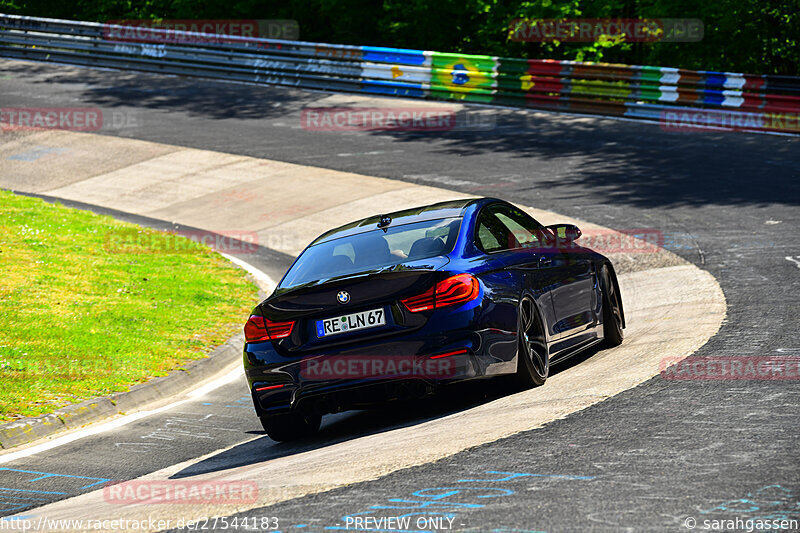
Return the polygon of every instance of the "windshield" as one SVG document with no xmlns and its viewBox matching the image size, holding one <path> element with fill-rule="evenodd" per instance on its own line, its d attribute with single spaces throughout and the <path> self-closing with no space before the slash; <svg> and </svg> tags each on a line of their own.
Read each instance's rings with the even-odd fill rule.
<svg viewBox="0 0 800 533">
<path fill-rule="evenodd" d="M 388 228 L 385 233 L 382 228 L 313 245 L 305 250 L 284 277 L 279 287 L 288 288 L 312 282 L 395 265 L 409 261 L 413 261 L 450 253 L 454 249 L 462 218 L 446 218 L 412 223 Z"/>
</svg>

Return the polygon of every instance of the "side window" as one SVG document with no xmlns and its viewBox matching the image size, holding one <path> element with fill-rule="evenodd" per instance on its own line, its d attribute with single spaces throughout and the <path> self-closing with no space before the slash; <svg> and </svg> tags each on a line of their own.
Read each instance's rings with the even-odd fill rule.
<svg viewBox="0 0 800 533">
<path fill-rule="evenodd" d="M 478 231 L 475 237 L 475 241 L 479 248 L 485 252 L 495 252 L 508 249 L 508 243 L 513 237 L 507 226 L 503 224 L 493 211 L 493 205 L 481 210 L 478 216 Z"/>
<path fill-rule="evenodd" d="M 509 230 L 500 221 L 489 209 L 483 209 L 479 215 L 477 223 L 476 243 L 479 248 L 486 252 L 495 252 L 507 248 L 506 244 L 510 236 Z"/>
<path fill-rule="evenodd" d="M 481 249 L 487 252 L 546 246 L 548 242 L 547 230 L 533 219 L 521 211 L 502 204 L 495 204 L 486 207 L 479 215 L 476 243 Z"/>
<path fill-rule="evenodd" d="M 513 236 L 509 244 L 510 248 L 522 248 L 543 247 L 547 246 L 550 240 L 548 231 L 540 224 L 531 217 L 520 210 L 501 205 L 497 209 L 497 215 L 501 220 L 510 230 Z"/>
</svg>

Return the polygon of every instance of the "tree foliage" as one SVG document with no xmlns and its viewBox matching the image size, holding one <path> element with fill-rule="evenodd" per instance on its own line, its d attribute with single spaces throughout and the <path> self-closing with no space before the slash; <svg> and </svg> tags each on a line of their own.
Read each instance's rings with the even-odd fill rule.
<svg viewBox="0 0 800 533">
<path fill-rule="evenodd" d="M 800 0 L 717 0 L 711 3 L 692 0 L 327 0 L 76 0 L 0 0 L 0 11 L 39 16 L 99 21 L 130 18 L 213 19 L 256 19 L 287 18 L 299 21 L 302 40 L 350 44 L 360 44 L 517 57 L 567 59 L 667 66 L 695 69 L 797 75 L 800 67 Z M 607 18 L 695 18 L 703 21 L 705 29 L 703 41 L 691 43 L 638 43 L 609 41 L 584 43 L 522 43 L 509 40 L 508 24 L 513 18 L 539 18 L 564 19 Z"/>
</svg>

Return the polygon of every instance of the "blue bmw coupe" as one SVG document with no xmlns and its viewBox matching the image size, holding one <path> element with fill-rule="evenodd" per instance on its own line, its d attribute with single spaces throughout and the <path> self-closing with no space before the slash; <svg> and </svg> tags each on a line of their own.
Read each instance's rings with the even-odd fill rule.
<svg viewBox="0 0 800 533">
<path fill-rule="evenodd" d="M 616 274 L 609 258 L 575 244 L 582 232 L 572 224 L 544 226 L 512 204 L 491 197 L 447 202 L 371 217 L 326 232 L 311 243 L 297 258 L 272 295 L 255 307 L 245 326 L 244 364 L 256 411 L 269 437 L 280 442 L 314 434 L 323 415 L 402 399 L 427 397 L 443 384 L 510 374 L 524 387 L 543 385 L 551 365 L 603 341 L 609 347 L 622 343 L 625 320 Z"/>
</svg>

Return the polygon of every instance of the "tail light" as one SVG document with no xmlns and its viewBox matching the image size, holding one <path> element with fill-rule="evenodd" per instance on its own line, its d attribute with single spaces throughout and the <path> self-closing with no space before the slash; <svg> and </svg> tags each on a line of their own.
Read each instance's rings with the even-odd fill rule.
<svg viewBox="0 0 800 533">
<path fill-rule="evenodd" d="M 424 293 L 400 301 L 411 312 L 419 312 L 464 303 L 473 300 L 479 296 L 479 284 L 477 279 L 469 274 L 459 274 L 439 282 Z"/>
<path fill-rule="evenodd" d="M 271 340 L 275 340 L 287 337 L 291 334 L 295 321 L 279 322 L 270 321 L 262 316 L 255 315 L 251 315 L 244 327 L 244 333 L 246 342 L 259 342 Z"/>
</svg>

